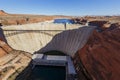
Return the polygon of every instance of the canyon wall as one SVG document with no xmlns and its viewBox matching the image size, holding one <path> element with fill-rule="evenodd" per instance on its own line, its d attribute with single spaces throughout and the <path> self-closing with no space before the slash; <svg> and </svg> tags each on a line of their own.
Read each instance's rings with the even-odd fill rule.
<svg viewBox="0 0 120 80">
<path fill-rule="evenodd" d="M 93 34 L 92 34 L 83 48 L 78 50 L 78 51 L 75 55 L 73 60 L 74 62 L 77 73 L 78 79 L 81 80 L 119 80 L 120 74 L 120 58 L 119 60 L 120 56 L 120 25 L 118 24 L 112 24 L 110 27 L 105 30 L 101 32 L 97 32 L 95 29 L 93 32 Z"/>
<path fill-rule="evenodd" d="M 5 37 L 2 29 L 0 27 L 0 57 L 2 57 L 7 54 L 11 51 L 13 50 L 7 43 L 7 41 Z"/>
</svg>

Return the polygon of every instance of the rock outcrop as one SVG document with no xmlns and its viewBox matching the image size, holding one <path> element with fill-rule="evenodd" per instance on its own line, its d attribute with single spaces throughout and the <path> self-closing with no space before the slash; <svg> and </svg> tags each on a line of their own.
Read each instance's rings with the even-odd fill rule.
<svg viewBox="0 0 120 80">
<path fill-rule="evenodd" d="M 74 62 L 79 79 L 80 80 L 119 80 L 120 76 L 120 70 L 119 72 L 120 68 L 120 26 L 115 26 L 115 24 L 112 24 L 111 27 L 100 33 L 101 32 L 94 31 L 90 38 L 89 39 L 87 43 L 83 48 L 78 51 L 74 57 Z"/>
<path fill-rule="evenodd" d="M 85 25 L 87 22 L 87 20 L 83 18 L 73 18 L 75 19 L 71 19 L 76 23 L 74 24 L 78 24 Z"/>
<path fill-rule="evenodd" d="M 9 54 L 9 51 L 10 53 L 13 49 L 9 46 L 3 41 L 0 40 L 0 57 L 4 57 L 2 56 Z"/>
<path fill-rule="evenodd" d="M 109 21 L 91 21 L 90 20 L 89 25 L 93 26 L 97 26 L 99 30 L 103 30 L 102 31 L 110 27 L 111 23 L 110 25 Z"/>
<path fill-rule="evenodd" d="M 4 56 L 0 58 L 0 78 L 3 80 L 15 80 L 15 79 L 17 76 L 18 75 L 28 66 L 31 60 L 31 57 L 32 55 L 26 52 L 17 50 L 12 50 L 12 51 L 8 53 L 10 54 L 4 55 Z"/>
<path fill-rule="evenodd" d="M 11 25 L 19 25 L 32 23 L 36 23 L 40 22 L 49 21 L 59 18 L 71 18 L 71 16 L 59 16 L 61 15 L 57 16 L 53 16 L 41 15 L 37 15 L 23 14 L 11 14 L 4 12 L 6 11 L 0 10 L 0 25 L 6 26 Z"/>
<path fill-rule="evenodd" d="M 2 10 L 0 10 L 0 15 L 4 16 L 9 14 L 7 14 L 7 13 Z"/>
<path fill-rule="evenodd" d="M 8 45 L 4 35 L 2 29 L 0 27 L 0 57 L 1 57 L 7 54 L 11 51 L 14 50 Z"/>
</svg>

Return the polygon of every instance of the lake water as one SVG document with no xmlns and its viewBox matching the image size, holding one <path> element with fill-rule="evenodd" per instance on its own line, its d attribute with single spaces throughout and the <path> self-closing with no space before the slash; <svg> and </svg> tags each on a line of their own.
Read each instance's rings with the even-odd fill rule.
<svg viewBox="0 0 120 80">
<path fill-rule="evenodd" d="M 56 19 L 55 18 L 54 23 L 60 23 L 65 24 L 66 23 L 70 24 L 74 24 L 74 21 L 69 19 Z"/>
</svg>

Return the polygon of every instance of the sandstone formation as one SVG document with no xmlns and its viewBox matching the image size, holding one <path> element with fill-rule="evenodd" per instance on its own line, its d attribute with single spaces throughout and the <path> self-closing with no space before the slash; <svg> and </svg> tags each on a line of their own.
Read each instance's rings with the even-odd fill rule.
<svg viewBox="0 0 120 80">
<path fill-rule="evenodd" d="M 27 67 L 30 61 L 31 61 L 31 57 L 32 55 L 27 52 L 15 50 L 10 47 L 6 42 L 0 40 L 0 80 L 15 80 L 16 76 L 19 75 L 20 71 L 21 73 L 23 69 L 24 70 L 25 67 L 26 69 L 26 65 Z"/>
<path fill-rule="evenodd" d="M 109 26 L 111 27 L 107 29 L 109 30 L 114 30 L 115 28 L 115 30 L 119 28 L 120 27 L 120 23 L 114 23 Z"/>
<path fill-rule="evenodd" d="M 0 10 L 0 24 L 4 26 L 13 25 L 20 25 L 25 24 L 36 23 L 40 22 L 49 21 L 53 20 L 57 18 L 57 19 L 60 18 L 72 18 L 69 16 L 63 16 L 57 15 L 59 16 L 53 16 L 41 15 L 37 15 L 23 14 L 9 14 L 5 12 L 2 10 Z"/>
<path fill-rule="evenodd" d="M 117 16 L 85 16 L 84 18 L 88 20 L 89 22 L 92 21 L 108 21 L 112 23 L 116 23 L 120 22 L 120 16 L 118 15 L 119 16 L 115 15 Z"/>
<path fill-rule="evenodd" d="M 9 15 L 7 13 L 2 10 L 0 10 L 0 16 L 2 16 Z"/>
<path fill-rule="evenodd" d="M 85 25 L 87 22 L 87 20 L 83 18 L 73 18 L 72 20 L 76 23 L 74 24 L 78 24 Z"/>
<path fill-rule="evenodd" d="M 90 20 L 89 25 L 93 26 L 97 26 L 97 29 L 102 30 L 102 31 L 110 27 L 111 24 L 107 21 L 91 21 Z"/>
<path fill-rule="evenodd" d="M 0 57 L 1 57 L 7 54 L 11 51 L 14 50 L 8 45 L 4 35 L 2 29 L 0 27 Z"/>
<path fill-rule="evenodd" d="M 28 53 L 23 51 L 13 50 L 10 52 L 8 53 L 10 54 L 4 55 L 4 56 L 0 58 L 0 78 L 3 80 L 16 80 L 14 79 L 18 76 L 16 75 L 20 75 L 18 74 L 21 73 L 26 67 L 27 65 L 28 67 L 29 62 L 30 64 L 31 58 L 32 55 Z"/>
<path fill-rule="evenodd" d="M 120 26 L 115 26 L 117 27 L 113 26 L 116 24 L 114 24 L 109 28 L 107 29 L 102 32 L 100 32 L 94 31 L 92 35 L 90 37 L 87 43 L 83 48 L 78 51 L 74 57 L 74 62 L 76 69 L 76 70 L 78 74 L 79 80 L 119 80 L 120 76 L 120 70 L 119 72 L 120 68 Z"/>
<path fill-rule="evenodd" d="M 3 41 L 0 40 L 0 57 L 4 57 L 2 56 L 9 54 L 9 51 L 10 53 L 13 49 L 9 46 Z"/>
</svg>

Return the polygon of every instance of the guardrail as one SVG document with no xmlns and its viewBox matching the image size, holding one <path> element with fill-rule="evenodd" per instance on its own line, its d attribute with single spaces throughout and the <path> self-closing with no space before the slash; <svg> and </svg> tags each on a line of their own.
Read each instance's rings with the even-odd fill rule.
<svg viewBox="0 0 120 80">
<path fill-rule="evenodd" d="M 45 34 L 51 36 L 55 36 L 49 33 L 50 32 L 60 32 L 65 30 L 3 30 L 6 37 L 7 37 L 19 34 L 28 33 L 40 33 Z M 47 34 L 47 32 L 48 32 L 48 33 Z"/>
</svg>

